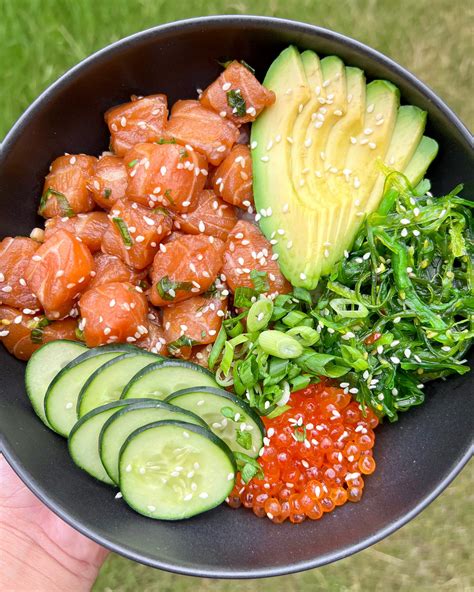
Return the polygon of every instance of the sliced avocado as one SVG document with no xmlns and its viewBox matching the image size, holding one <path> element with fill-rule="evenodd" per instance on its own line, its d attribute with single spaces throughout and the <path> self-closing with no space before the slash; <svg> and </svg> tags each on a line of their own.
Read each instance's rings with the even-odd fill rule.
<svg viewBox="0 0 474 592">
<path fill-rule="evenodd" d="M 293 285 L 314 289 L 320 276 L 329 273 L 351 243 L 366 214 L 376 208 L 383 192 L 384 167 L 406 168 L 412 180 L 423 174 L 435 153 L 433 145 L 420 140 L 427 115 L 415 107 L 399 107 L 399 90 L 388 81 L 377 80 L 366 85 L 363 72 L 355 68 L 346 67 L 338 57 L 330 56 L 320 60 L 314 52 L 305 51 L 301 56 L 293 46 L 281 53 L 268 71 L 264 84 L 276 94 L 276 102 L 261 114 L 252 127 L 254 175 L 254 195 L 262 230 L 269 239 L 275 239 L 274 250 L 278 255 L 280 268 Z"/>
<path fill-rule="evenodd" d="M 334 244 L 334 237 L 338 237 L 341 229 L 346 223 L 348 214 L 353 203 L 353 199 L 348 199 L 354 190 L 352 186 L 349 171 L 345 166 L 351 143 L 350 139 L 359 135 L 363 131 L 366 101 L 366 88 L 364 71 L 356 68 L 346 67 L 347 101 L 347 115 L 336 122 L 328 138 L 326 149 L 326 159 L 334 168 L 329 170 L 331 174 L 327 175 L 328 193 L 331 197 L 339 195 L 344 198 L 340 203 L 340 216 L 326 214 L 328 219 L 318 252 L 322 255 L 322 274 L 330 273 L 330 264 L 327 256 Z"/>
<path fill-rule="evenodd" d="M 366 88 L 366 106 L 364 116 L 363 128 L 358 135 L 349 137 L 350 147 L 347 154 L 344 169 L 346 173 L 345 178 L 348 182 L 340 191 L 335 205 L 340 204 L 339 208 L 334 210 L 334 215 L 338 223 L 337 231 L 327 239 L 323 254 L 323 274 L 329 273 L 336 263 L 343 255 L 343 251 L 349 247 L 356 232 L 364 216 L 364 207 L 379 173 L 379 164 L 384 158 L 388 150 L 398 112 L 399 102 L 399 90 L 392 84 L 383 80 L 377 80 L 368 84 Z"/>
<path fill-rule="evenodd" d="M 415 187 L 423 178 L 429 166 L 436 156 L 438 152 L 439 147 L 436 141 L 426 136 L 423 136 L 412 158 L 406 167 L 404 173 L 412 186 Z"/>
<path fill-rule="evenodd" d="M 395 171 L 403 172 L 412 158 L 422 137 L 426 124 L 427 113 L 419 108 L 411 105 L 407 105 L 399 108 L 396 122 L 389 148 L 384 160 L 385 167 Z M 376 209 L 382 196 L 386 175 L 386 171 L 382 171 L 378 176 L 367 203 L 364 207 L 366 211 L 372 211 Z"/>
<path fill-rule="evenodd" d="M 310 97 L 310 91 L 299 52 L 295 47 L 290 46 L 281 53 L 271 65 L 264 80 L 265 86 L 275 92 L 277 99 L 273 105 L 262 113 L 252 125 L 251 134 L 252 157 L 254 178 L 253 183 L 256 209 L 261 216 L 260 227 L 267 238 L 272 239 L 277 235 L 280 240 L 274 250 L 279 256 L 279 262 L 282 269 L 289 270 L 294 267 L 292 262 L 295 258 L 299 262 L 307 260 L 311 249 L 311 240 L 316 234 L 314 226 L 318 219 L 313 216 L 308 216 L 295 191 L 291 180 L 290 153 L 294 123 L 299 113 L 300 105 L 305 105 Z M 278 230 L 297 228 L 302 228 L 302 240 L 283 238 Z M 289 240 L 293 240 L 291 247 L 287 248 Z M 261 215 L 264 210 L 272 215 Z"/>
</svg>

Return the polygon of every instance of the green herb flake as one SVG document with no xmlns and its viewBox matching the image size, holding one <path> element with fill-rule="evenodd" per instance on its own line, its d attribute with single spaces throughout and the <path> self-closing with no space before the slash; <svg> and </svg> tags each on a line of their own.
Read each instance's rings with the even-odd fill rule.
<svg viewBox="0 0 474 592">
<path fill-rule="evenodd" d="M 174 355 L 183 347 L 191 347 L 198 343 L 186 335 L 182 335 L 176 340 L 167 344 L 168 352 Z"/>
<path fill-rule="evenodd" d="M 171 301 L 175 299 L 176 293 L 179 290 L 190 292 L 193 286 L 191 282 L 179 282 L 171 280 L 167 275 L 162 278 L 156 283 L 156 288 L 161 298 L 168 301 Z"/>
<path fill-rule="evenodd" d="M 268 276 L 267 272 L 263 271 L 251 270 L 250 274 L 250 278 L 256 292 L 261 293 L 268 292 L 270 289 L 270 285 L 268 280 Z"/>
<path fill-rule="evenodd" d="M 175 144 L 177 143 L 175 138 L 160 138 L 160 139 L 155 142 L 155 143 L 160 145 L 167 144 Z"/>
<path fill-rule="evenodd" d="M 75 213 L 70 204 L 66 196 L 62 193 L 55 190 L 49 187 L 42 196 L 40 202 L 39 209 L 39 213 L 42 215 L 47 205 L 48 201 L 51 197 L 55 198 L 60 211 L 60 216 L 73 217 Z"/>
<path fill-rule="evenodd" d="M 128 229 L 127 225 L 121 217 L 113 217 L 112 220 L 119 232 L 121 236 L 123 242 L 125 246 L 130 247 L 133 245 L 133 241 Z"/>
<path fill-rule="evenodd" d="M 138 164 L 139 160 L 137 159 L 133 159 L 132 161 L 128 162 L 128 165 L 126 165 L 130 168 L 134 168 L 133 167 Z"/>
<path fill-rule="evenodd" d="M 103 195 L 105 199 L 109 199 L 112 193 L 112 189 L 110 188 L 105 188 L 104 191 Z"/>
<path fill-rule="evenodd" d="M 230 90 L 226 93 L 227 99 L 228 106 L 232 108 L 232 113 L 238 116 L 238 117 L 242 117 L 246 115 L 246 103 L 239 89 L 235 90 Z"/>
<path fill-rule="evenodd" d="M 235 413 L 233 409 L 227 406 L 221 408 L 221 413 L 225 418 L 230 419 L 233 421 L 234 421 Z"/>
</svg>

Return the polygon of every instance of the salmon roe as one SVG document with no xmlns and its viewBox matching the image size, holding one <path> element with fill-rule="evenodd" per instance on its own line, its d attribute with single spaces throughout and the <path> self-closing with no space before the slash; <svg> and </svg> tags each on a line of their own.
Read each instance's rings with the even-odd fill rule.
<svg viewBox="0 0 474 592">
<path fill-rule="evenodd" d="M 293 523 L 303 522 L 307 518 L 315 520 L 349 501 L 356 502 L 361 499 L 364 486 L 363 476 L 373 473 L 376 466 L 372 454 L 375 438 L 373 429 L 378 425 L 378 419 L 371 410 L 362 411 L 358 404 L 340 388 L 332 387 L 322 382 L 292 394 L 290 401 L 291 408 L 274 419 L 263 418 L 267 434 L 258 460 L 264 474 L 263 478 L 254 477 L 245 485 L 239 473 L 233 490 L 227 499 L 228 505 L 234 508 L 242 506 L 251 509 L 258 518 L 266 516 L 275 523 L 281 523 L 288 519 Z"/>
</svg>

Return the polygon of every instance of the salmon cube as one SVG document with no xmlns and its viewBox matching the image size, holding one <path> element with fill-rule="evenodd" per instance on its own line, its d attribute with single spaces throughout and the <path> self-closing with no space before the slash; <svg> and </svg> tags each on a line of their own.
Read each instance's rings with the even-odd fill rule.
<svg viewBox="0 0 474 592">
<path fill-rule="evenodd" d="M 247 67 L 237 61 L 232 61 L 211 85 L 205 89 L 200 98 L 201 103 L 206 107 L 228 118 L 238 125 L 248 122 L 254 121 L 264 108 L 271 105 L 275 102 L 275 94 L 264 87 Z"/>
<path fill-rule="evenodd" d="M 34 352 L 46 343 L 56 340 L 65 339 L 79 341 L 76 333 L 77 325 L 77 320 L 70 318 L 57 321 L 50 321 L 43 316 L 34 316 L 25 314 L 17 309 L 7 306 L 0 305 L 0 340 L 9 352 L 21 360 L 28 360 Z"/>
<path fill-rule="evenodd" d="M 248 221 L 240 220 L 229 235 L 225 247 L 223 272 L 228 285 L 233 292 L 239 287 L 246 287 L 253 288 L 254 284 L 251 275 L 252 271 L 266 272 L 265 278 L 268 283 L 267 293 L 273 294 L 278 293 L 287 293 L 291 291 L 291 286 L 281 273 L 277 261 L 273 259 L 271 244 L 256 226 Z"/>
<path fill-rule="evenodd" d="M 216 196 L 212 190 L 203 190 L 198 197 L 196 208 L 192 212 L 174 216 L 174 227 L 177 229 L 189 234 L 204 234 L 216 237 L 225 241 L 229 233 L 237 222 L 237 216 L 234 208 Z"/>
<path fill-rule="evenodd" d="M 45 239 L 47 240 L 60 229 L 66 230 L 83 241 L 87 245 L 91 252 L 98 251 L 101 246 L 102 237 L 108 225 L 108 219 L 106 213 L 102 212 L 89 212 L 91 213 L 79 214 L 71 218 L 65 217 L 56 217 L 46 220 L 45 227 Z"/>
<path fill-rule="evenodd" d="M 93 210 L 95 205 L 89 186 L 93 175 L 96 161 L 95 157 L 80 154 L 78 155 L 66 155 L 56 158 L 51 165 L 50 171 L 46 177 L 38 212 L 42 216 L 46 218 L 57 216 L 68 216 Z"/>
<path fill-rule="evenodd" d="M 82 318 L 79 324 L 83 331 L 86 344 L 90 347 L 116 342 L 134 342 L 147 332 L 145 325 L 147 321 L 148 304 L 145 297 L 140 288 L 127 282 L 114 282 L 100 285 L 89 290 L 82 295 L 79 302 L 80 313 Z"/>
<path fill-rule="evenodd" d="M 254 203 L 252 185 L 253 178 L 252 173 L 252 162 L 249 148 L 244 145 L 241 144 L 234 146 L 231 152 L 216 170 L 213 176 L 213 187 L 215 192 L 225 201 L 239 208 L 252 212 Z"/>
<path fill-rule="evenodd" d="M 122 156 L 135 145 L 140 143 L 157 141 L 162 135 L 168 116 L 167 99 L 166 95 L 158 94 L 139 98 L 133 96 L 131 102 L 125 103 L 112 108 L 105 113 L 104 117 L 111 134 L 111 148 L 116 155 Z"/>
<path fill-rule="evenodd" d="M 29 287 L 41 303 L 48 319 L 57 319 L 67 316 L 71 311 L 78 296 L 86 289 L 94 271 L 94 261 L 89 249 L 81 240 L 65 230 L 60 229 L 41 245 L 31 258 L 25 272 L 25 278 Z"/>
<path fill-rule="evenodd" d="M 156 254 L 151 271 L 152 287 L 149 292 L 149 298 L 154 305 L 167 305 L 187 299 L 207 291 L 214 281 L 223 263 L 224 242 L 211 236 L 206 236 L 202 235 L 185 235 L 177 236 L 171 241 L 161 246 L 160 251 Z"/>
<path fill-rule="evenodd" d="M 99 158 L 95 167 L 95 171 L 90 183 L 89 188 L 96 203 L 105 210 L 109 210 L 117 200 L 124 198 L 126 193 L 128 182 L 128 178 L 127 169 L 122 158 L 112 155 L 105 155 Z"/>
<path fill-rule="evenodd" d="M 202 346 L 193 346 L 191 349 L 191 354 L 188 359 L 192 362 L 200 365 L 204 367 L 204 368 L 208 368 L 208 361 L 210 353 L 212 349 L 212 344 Z"/>
<path fill-rule="evenodd" d="M 118 200 L 110 212 L 107 228 L 104 234 L 102 244 L 102 251 L 110 255 L 118 256 L 129 266 L 139 270 L 143 269 L 151 264 L 160 244 L 161 240 L 171 232 L 172 222 L 171 218 L 161 211 L 154 211 L 135 203 L 124 200 Z"/>
<path fill-rule="evenodd" d="M 167 136 L 174 139 L 181 144 L 189 145 L 205 156 L 212 165 L 218 165 L 229 153 L 239 136 L 238 127 L 228 119 L 223 118 L 216 112 L 201 105 L 199 101 L 191 100 L 180 100 L 175 103 L 171 111 L 171 115 L 166 128 Z"/>
<path fill-rule="evenodd" d="M 191 346 L 209 344 L 215 341 L 227 309 L 227 298 L 196 296 L 163 308 L 163 325 L 169 352 L 176 356 L 176 350 L 184 350 L 189 356 L 191 352 Z"/>
<path fill-rule="evenodd" d="M 40 243 L 25 237 L 6 237 L 0 243 L 0 304 L 2 304 L 23 309 L 27 311 L 34 312 L 41 308 L 39 301 L 26 282 L 26 270 L 32 257 L 40 247 Z"/>
<path fill-rule="evenodd" d="M 158 316 L 157 312 L 150 310 L 148 314 L 148 319 L 144 326 L 145 326 L 148 331 L 133 344 L 145 350 L 167 357 L 168 353 L 164 331 Z"/>
<path fill-rule="evenodd" d="M 129 176 L 127 198 L 152 208 L 162 205 L 175 212 L 185 212 L 191 210 L 195 207 L 197 197 L 203 188 L 208 174 L 206 161 L 204 157 L 189 146 L 185 147 L 175 143 L 150 144 L 138 144 L 124 156 Z"/>
<path fill-rule="evenodd" d="M 126 265 L 119 257 L 105 253 L 98 252 L 94 255 L 95 275 L 90 282 L 89 289 L 105 283 L 116 282 L 129 282 L 134 285 L 140 285 L 141 281 L 147 276 L 147 270 L 136 270 Z"/>
</svg>

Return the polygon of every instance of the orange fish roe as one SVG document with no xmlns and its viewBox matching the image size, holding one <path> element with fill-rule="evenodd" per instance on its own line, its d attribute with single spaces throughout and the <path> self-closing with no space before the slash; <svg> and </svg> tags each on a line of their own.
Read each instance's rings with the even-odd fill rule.
<svg viewBox="0 0 474 592">
<path fill-rule="evenodd" d="M 378 424 L 378 419 L 370 409 L 364 414 L 357 403 L 343 389 L 329 386 L 322 382 L 292 394 L 290 401 L 291 408 L 274 419 L 263 418 L 267 433 L 259 459 L 264 475 L 263 479 L 255 477 L 245 484 L 239 473 L 233 490 L 226 501 L 233 509 L 242 506 L 252 509 L 258 517 L 266 516 L 275 523 L 281 523 L 288 519 L 293 523 L 303 522 L 306 518 L 317 520 L 324 514 L 349 501 L 356 502 L 361 499 L 364 486 L 363 476 L 373 473 L 376 465 L 371 453 L 375 438 L 373 430 Z"/>
</svg>

